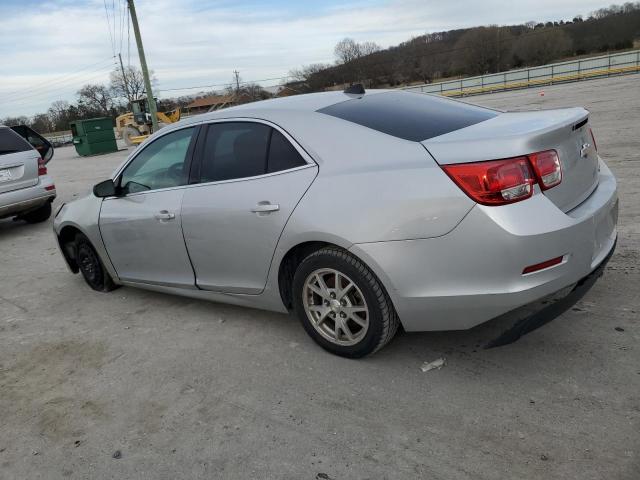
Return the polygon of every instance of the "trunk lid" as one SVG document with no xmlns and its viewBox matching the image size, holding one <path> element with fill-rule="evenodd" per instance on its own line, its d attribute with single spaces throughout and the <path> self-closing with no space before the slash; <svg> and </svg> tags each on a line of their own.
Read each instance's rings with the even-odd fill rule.
<svg viewBox="0 0 640 480">
<path fill-rule="evenodd" d="M 36 150 L 23 139 L 9 128 L 4 127 L 0 127 L 0 194 L 36 185 L 39 181 L 38 174 L 38 161 L 41 157 Z"/>
<path fill-rule="evenodd" d="M 462 129 L 421 142 L 440 165 L 501 159 L 520 156 L 552 149 L 557 151 L 562 169 L 562 183 L 543 192 L 556 206 L 565 212 L 569 211 L 586 199 L 597 186 L 598 176 L 598 157 L 589 128 L 588 111 L 582 108 L 561 109 L 529 112 L 511 112 L 503 113 L 493 118 Z"/>
</svg>

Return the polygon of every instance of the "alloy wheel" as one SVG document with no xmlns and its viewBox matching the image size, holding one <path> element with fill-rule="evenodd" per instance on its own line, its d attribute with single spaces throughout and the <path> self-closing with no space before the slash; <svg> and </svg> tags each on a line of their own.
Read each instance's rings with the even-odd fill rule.
<svg viewBox="0 0 640 480">
<path fill-rule="evenodd" d="M 313 271 L 305 280 L 303 291 L 303 304 L 307 317 L 316 331 L 329 341 L 337 345 L 348 346 L 356 344 L 363 339 L 369 328 L 369 311 L 363 294 L 358 286 L 346 275 L 334 269 L 324 268 Z"/>
</svg>

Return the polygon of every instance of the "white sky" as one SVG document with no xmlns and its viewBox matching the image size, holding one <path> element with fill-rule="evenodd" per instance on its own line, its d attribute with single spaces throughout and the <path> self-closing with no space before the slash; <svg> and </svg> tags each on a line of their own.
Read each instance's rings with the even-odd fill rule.
<svg viewBox="0 0 640 480">
<path fill-rule="evenodd" d="M 462 0 L 454 1 L 402 0 L 339 2 L 310 2 L 286 0 L 243 1 L 221 0 L 136 0 L 136 4 L 148 63 L 155 74 L 160 97 L 197 93 L 198 89 L 171 91 L 167 89 L 229 83 L 236 68 L 244 81 L 284 76 L 292 69 L 305 64 L 333 61 L 333 46 L 346 35 L 359 41 L 372 40 L 386 48 L 423 33 L 490 24 L 514 24 L 528 21 L 569 20 L 578 14 L 584 15 L 611 2 L 588 0 L 484 1 Z M 0 0 L 0 118 L 12 115 L 32 115 L 46 110 L 52 101 L 61 99 L 75 101 L 75 92 L 85 83 L 108 83 L 108 73 L 114 66 L 113 51 L 105 10 L 107 5 L 116 52 L 121 51 L 125 64 L 129 61 L 126 22 L 122 24 L 122 36 L 119 15 L 125 0 Z M 131 30 L 131 62 L 137 64 L 134 36 Z M 266 87 L 279 81 L 263 82 Z"/>
</svg>

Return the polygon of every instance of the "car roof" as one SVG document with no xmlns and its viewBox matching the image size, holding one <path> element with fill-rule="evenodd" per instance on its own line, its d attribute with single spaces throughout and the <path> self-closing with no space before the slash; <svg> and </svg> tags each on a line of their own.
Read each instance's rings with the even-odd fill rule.
<svg viewBox="0 0 640 480">
<path fill-rule="evenodd" d="M 198 120 L 204 120 L 228 117 L 233 116 L 263 116 L 272 110 L 283 111 L 281 110 L 314 112 L 321 109 L 338 103 L 356 98 L 360 98 L 364 95 L 369 96 L 387 92 L 392 90 L 376 89 L 374 90 L 367 90 L 365 94 L 347 94 L 341 91 L 336 91 L 313 93 L 289 96 L 259 101 L 240 105 L 202 114 L 198 116 Z"/>
</svg>

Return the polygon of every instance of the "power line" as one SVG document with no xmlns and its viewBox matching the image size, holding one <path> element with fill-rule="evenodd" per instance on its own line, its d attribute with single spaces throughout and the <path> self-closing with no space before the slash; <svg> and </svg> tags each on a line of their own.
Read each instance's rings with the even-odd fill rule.
<svg viewBox="0 0 640 480">
<path fill-rule="evenodd" d="M 119 53 L 123 52 L 122 51 L 124 35 L 124 29 L 125 17 L 127 14 L 126 6 L 124 2 L 124 0 L 120 0 L 120 34 Z"/>
<path fill-rule="evenodd" d="M 88 65 L 70 73 L 55 78 L 49 81 L 42 82 L 28 87 L 24 87 L 20 89 L 9 92 L 4 92 L 1 94 L 5 95 L 20 94 L 26 90 L 28 90 L 31 92 L 36 91 L 42 89 L 42 87 L 47 88 L 58 83 L 64 82 L 82 72 L 86 70 L 109 61 L 109 62 L 114 61 L 114 57 L 109 57 L 111 58 L 104 59 L 92 64 Z M 101 69 L 106 67 L 100 67 Z"/>
<path fill-rule="evenodd" d="M 108 27 L 108 31 L 113 55 L 115 56 L 115 46 L 111 28 L 111 23 L 110 23 L 106 0 L 103 0 L 104 5 L 105 15 L 107 21 Z"/>
<path fill-rule="evenodd" d="M 96 72 L 91 72 L 92 74 L 87 77 L 80 78 L 67 85 L 58 87 L 37 93 L 35 95 L 30 93 L 25 95 L 0 100 L 0 105 L 12 104 L 27 101 L 33 98 L 45 98 L 58 93 L 58 92 L 70 90 L 76 90 L 85 83 L 92 80 L 103 77 L 111 71 L 109 69 Z"/>
<path fill-rule="evenodd" d="M 230 85 L 234 82 L 227 82 L 225 83 L 207 85 L 194 86 L 178 88 L 161 89 L 163 92 L 174 91 L 190 90 L 199 89 L 221 87 L 225 87 Z M 244 81 L 236 82 L 240 85 L 243 85 L 268 81 L 281 80 L 289 78 L 293 78 L 290 74 L 285 76 L 277 77 L 261 79 Z"/>
</svg>

